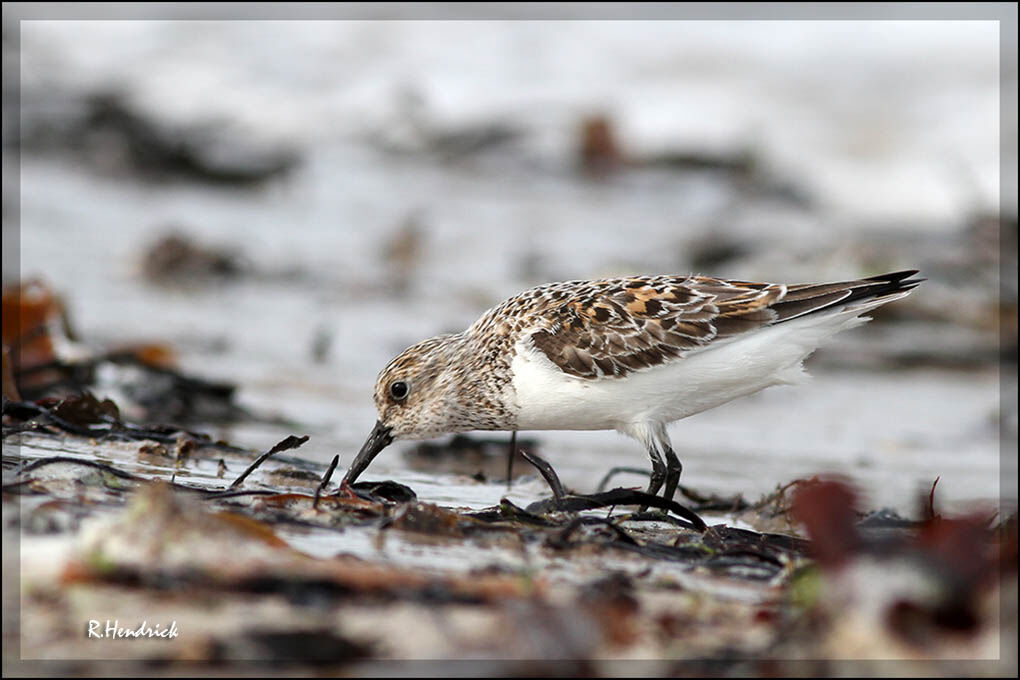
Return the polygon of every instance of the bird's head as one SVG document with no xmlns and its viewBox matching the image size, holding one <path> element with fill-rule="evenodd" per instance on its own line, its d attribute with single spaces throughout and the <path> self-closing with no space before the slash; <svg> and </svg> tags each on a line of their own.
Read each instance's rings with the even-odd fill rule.
<svg viewBox="0 0 1020 680">
<path fill-rule="evenodd" d="M 375 386 L 374 399 L 378 414 L 378 421 L 343 480 L 351 484 L 379 452 L 395 440 L 428 438 L 469 428 L 460 427 L 453 417 L 458 410 L 450 401 L 456 397 L 458 381 L 455 359 L 464 336 L 451 334 L 434 337 L 409 347 L 394 359 L 380 372 Z"/>
</svg>

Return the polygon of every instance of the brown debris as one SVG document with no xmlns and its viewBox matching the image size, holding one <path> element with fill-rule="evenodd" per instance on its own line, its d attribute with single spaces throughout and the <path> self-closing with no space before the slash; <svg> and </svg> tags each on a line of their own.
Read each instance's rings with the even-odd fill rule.
<svg viewBox="0 0 1020 680">
<path fill-rule="evenodd" d="M 4 344 L 2 348 L 2 393 L 4 398 L 13 401 L 21 401 L 21 397 L 14 378 L 13 364 L 8 347 Z"/>
<path fill-rule="evenodd" d="M 58 347 L 63 351 L 73 346 L 72 333 L 63 301 L 41 279 L 30 279 L 18 284 L 4 286 L 2 300 L 5 395 L 30 392 L 42 385 L 54 384 L 64 385 L 68 382 L 55 365 L 65 358 L 58 356 Z"/>
<path fill-rule="evenodd" d="M 388 275 L 390 292 L 395 295 L 404 295 L 410 290 L 412 282 L 422 260 L 425 240 L 423 220 L 419 214 L 413 213 L 406 217 L 386 239 L 382 247 L 381 257 L 388 271 Z"/>
<path fill-rule="evenodd" d="M 125 357 L 142 365 L 159 369 L 174 369 L 177 364 L 177 356 L 175 350 L 167 344 L 151 342 L 147 344 L 143 342 L 116 346 L 112 348 L 108 355 L 112 358 Z"/>
<path fill-rule="evenodd" d="M 238 253 L 225 249 L 220 249 L 198 244 L 190 237 L 175 229 L 160 238 L 145 250 L 142 265 L 142 273 L 151 282 L 163 284 L 171 283 L 193 285 L 214 280 L 225 280 L 238 277 L 246 272 L 247 267 Z"/>
<path fill-rule="evenodd" d="M 839 645 L 841 635 L 855 635 L 857 645 L 868 636 L 887 635 L 882 644 L 936 650 L 951 636 L 979 634 L 986 597 L 993 591 L 1000 562 L 987 517 L 976 516 L 947 519 L 934 513 L 934 484 L 927 500 L 926 519 L 919 523 L 917 532 L 873 536 L 863 532 L 854 509 L 855 493 L 844 483 L 835 480 L 803 484 L 794 499 L 794 512 L 811 536 L 810 553 L 815 556 L 828 584 L 815 606 L 827 616 L 855 622 L 863 628 L 851 630 L 846 623 L 826 631 L 826 646 Z M 869 627 L 869 617 L 877 613 L 882 617 Z"/>
<path fill-rule="evenodd" d="M 808 536 L 812 539 L 812 553 L 822 566 L 837 567 L 847 562 L 861 547 L 859 534 L 857 529 L 855 508 L 856 496 L 849 486 L 843 482 L 814 480 L 799 485 L 793 498 L 792 511 L 795 519 L 807 527 Z"/>
<path fill-rule="evenodd" d="M 579 135 L 580 139 L 579 150 L 580 166 L 586 171 L 596 174 L 600 174 L 617 169 L 624 163 L 624 158 L 617 142 L 611 120 L 606 115 L 594 115 L 581 120 Z"/>
<path fill-rule="evenodd" d="M 768 532 L 779 532 L 794 535 L 800 533 L 796 518 L 792 515 L 792 505 L 795 491 L 803 485 L 818 482 L 818 477 L 810 479 L 798 479 L 777 487 L 773 493 L 765 495 L 755 503 L 748 504 L 739 498 L 740 509 L 734 513 L 734 517 L 746 522 L 759 531 Z"/>
<path fill-rule="evenodd" d="M 49 415 L 75 425 L 82 426 L 107 424 L 119 421 L 120 416 L 119 410 L 114 402 L 107 398 L 101 401 L 91 394 L 87 392 L 79 396 L 68 397 L 61 400 L 49 409 Z M 43 403 L 47 400 L 39 400 Z"/>
<path fill-rule="evenodd" d="M 654 153 L 643 155 L 628 153 L 621 142 L 613 120 L 607 114 L 594 114 L 581 119 L 578 129 L 578 161 L 582 170 L 594 176 L 601 176 L 624 168 L 656 168 L 687 172 L 718 172 L 742 179 L 754 176 L 759 161 L 752 152 L 744 148 L 729 152 L 714 152 L 697 149 L 665 149 Z M 774 191 L 794 195 L 790 187 L 769 187 Z"/>
<path fill-rule="evenodd" d="M 117 406 L 110 400 L 99 400 L 88 392 L 60 399 L 53 398 L 41 399 L 35 402 L 23 402 L 5 401 L 3 407 L 3 437 L 27 431 L 42 435 L 68 434 L 84 436 L 93 439 L 120 440 L 174 444 L 174 456 L 182 460 L 198 446 L 237 451 L 241 450 L 222 442 L 214 442 L 208 435 L 187 431 L 172 425 L 141 426 L 123 422 L 120 418 Z M 157 453 L 155 449 L 141 453 Z"/>
<path fill-rule="evenodd" d="M 5 287 L 3 295 L 4 337 L 4 394 L 10 402 L 47 406 L 46 399 L 78 398 L 100 385 L 105 389 L 115 389 L 119 393 L 120 411 L 131 420 L 149 422 L 226 421 L 253 416 L 234 404 L 235 385 L 208 381 L 181 373 L 174 369 L 175 353 L 167 344 L 150 342 L 122 344 L 103 352 L 93 351 L 74 342 L 65 306 L 46 284 L 37 279 Z M 100 372 L 115 378 L 113 387 L 96 381 Z M 60 419 L 60 413 L 52 413 L 52 417 Z M 83 435 L 82 430 L 69 430 Z"/>
<path fill-rule="evenodd" d="M 369 481 L 356 482 L 349 488 L 356 493 L 367 497 L 378 502 L 393 504 L 398 504 L 412 502 L 417 500 L 417 496 L 411 488 L 391 480 Z"/>
<path fill-rule="evenodd" d="M 601 626 L 606 643 L 613 647 L 624 648 L 636 642 L 640 637 L 639 622 L 640 605 L 634 593 L 635 587 L 632 579 L 625 574 L 617 572 L 587 584 L 580 591 L 579 602 Z"/>
<path fill-rule="evenodd" d="M 462 537 L 464 533 L 461 527 L 463 521 L 460 514 L 440 508 L 436 505 L 418 502 L 404 504 L 386 527 L 438 536 L 445 536 Z"/>
<path fill-rule="evenodd" d="M 21 365 L 32 366 L 52 362 L 55 357 L 53 342 L 49 334 L 51 325 L 58 324 L 63 316 L 63 304 L 44 282 L 38 279 L 30 279 L 20 285 L 14 284 L 4 287 L 2 299 L 3 343 L 6 347 L 15 348 L 19 355 Z"/>
</svg>

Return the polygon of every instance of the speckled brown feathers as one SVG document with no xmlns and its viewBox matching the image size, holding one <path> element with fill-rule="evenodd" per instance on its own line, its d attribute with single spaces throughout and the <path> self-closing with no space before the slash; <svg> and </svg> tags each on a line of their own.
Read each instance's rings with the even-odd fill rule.
<svg viewBox="0 0 1020 680">
<path fill-rule="evenodd" d="M 914 270 L 852 281 L 824 284 L 789 285 L 728 280 L 701 276 L 646 276 L 551 284 L 526 291 L 487 312 L 467 333 L 480 337 L 496 331 L 501 344 L 513 342 L 525 333 L 530 334 L 535 347 L 567 374 L 583 378 L 623 377 L 634 371 L 656 366 L 740 334 L 858 299 L 910 289 L 918 282 L 909 280 Z"/>
</svg>

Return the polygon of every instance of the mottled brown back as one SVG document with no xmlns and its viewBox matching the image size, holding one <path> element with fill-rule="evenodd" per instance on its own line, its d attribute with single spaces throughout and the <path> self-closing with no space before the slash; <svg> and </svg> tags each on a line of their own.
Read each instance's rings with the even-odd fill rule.
<svg viewBox="0 0 1020 680">
<path fill-rule="evenodd" d="M 717 341 L 856 300 L 894 293 L 915 287 L 920 280 L 907 280 L 917 271 L 906 271 L 847 282 L 791 285 L 740 281 L 698 276 L 645 276 L 549 284 L 525 292 L 489 311 L 468 332 L 501 323 L 503 336 L 529 331 L 534 345 L 567 374 L 584 378 L 621 377 L 641 369 L 665 363 Z"/>
</svg>

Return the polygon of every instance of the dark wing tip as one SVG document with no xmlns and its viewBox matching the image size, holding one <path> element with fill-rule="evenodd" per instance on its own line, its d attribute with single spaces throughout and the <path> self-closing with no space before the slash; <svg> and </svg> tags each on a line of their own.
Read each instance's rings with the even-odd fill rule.
<svg viewBox="0 0 1020 680">
<path fill-rule="evenodd" d="M 919 270 L 906 270 L 884 274 L 865 278 L 860 280 L 885 285 L 877 289 L 872 288 L 871 295 L 883 295 L 902 291 L 906 291 L 914 289 L 921 283 L 927 280 L 926 278 L 910 278 L 919 273 Z"/>
<path fill-rule="evenodd" d="M 778 314 L 777 322 L 787 321 L 828 309 L 838 305 L 843 306 L 862 300 L 881 298 L 912 290 L 925 280 L 912 278 L 920 270 L 905 270 L 860 279 L 853 281 L 829 284 L 818 284 L 798 286 L 793 290 L 793 294 L 773 305 L 772 309 Z"/>
<path fill-rule="evenodd" d="M 920 272 L 917 268 L 912 270 L 903 270 L 874 276 L 870 277 L 866 277 L 866 280 L 891 281 L 903 280 Z"/>
<path fill-rule="evenodd" d="M 915 269 L 911 270 L 904 270 L 870 277 L 866 277 L 861 280 L 865 281 L 869 281 L 889 283 L 903 283 L 907 284 L 916 282 L 917 284 L 926 279 L 916 279 L 912 280 L 909 278 L 919 273 L 919 270 Z"/>
<path fill-rule="evenodd" d="M 917 287 L 919 284 L 928 280 L 927 278 L 919 278 L 907 280 L 900 282 L 901 289 L 905 290 L 909 290 Z"/>
</svg>

